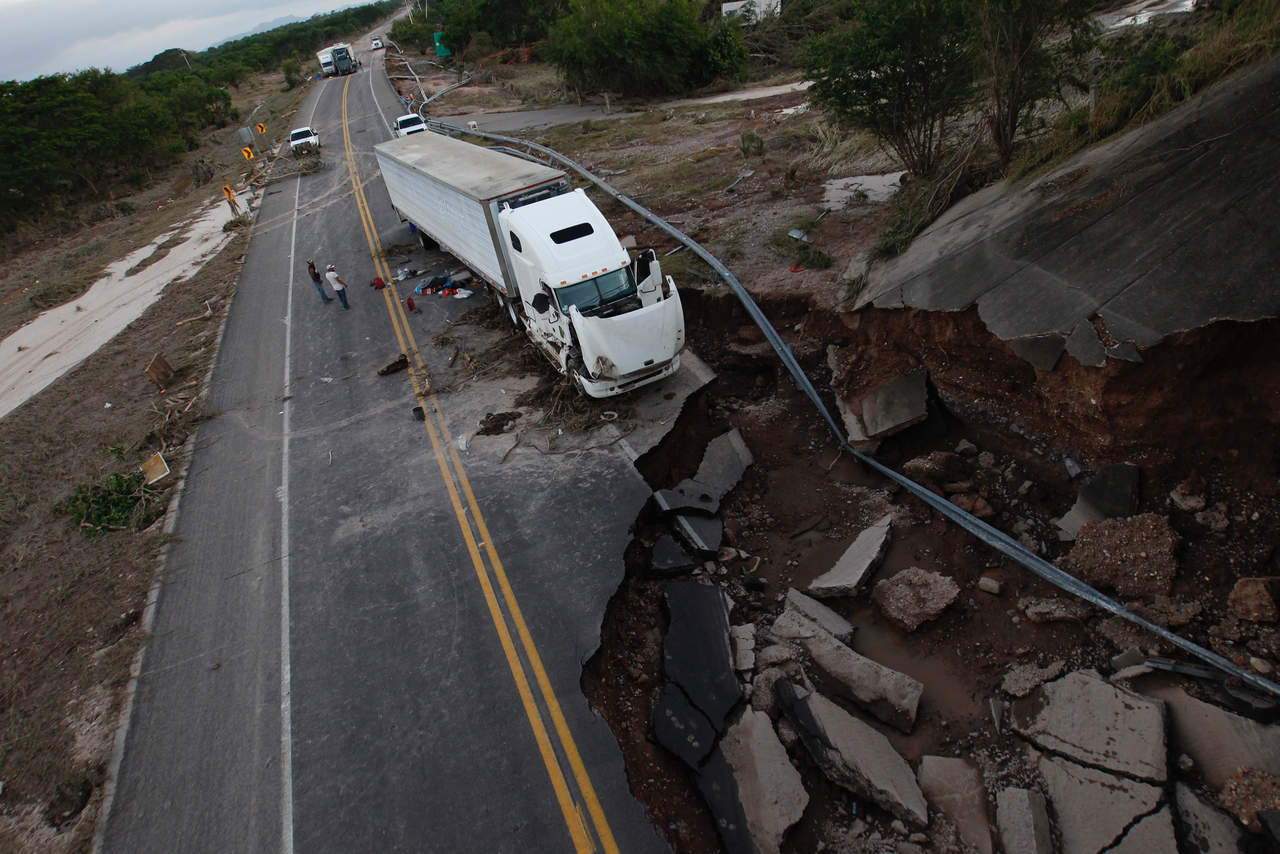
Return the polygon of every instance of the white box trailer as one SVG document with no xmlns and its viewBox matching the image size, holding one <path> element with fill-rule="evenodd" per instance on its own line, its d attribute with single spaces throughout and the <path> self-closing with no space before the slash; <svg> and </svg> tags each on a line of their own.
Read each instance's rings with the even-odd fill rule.
<svg viewBox="0 0 1280 854">
<path fill-rule="evenodd" d="M 582 190 L 571 190 L 564 171 L 432 132 L 415 134 L 374 146 L 392 205 L 419 233 L 425 247 L 448 250 L 489 285 L 514 324 L 521 327 L 557 367 L 591 397 L 607 397 L 659 380 L 677 371 L 684 340 L 683 312 L 673 280 L 663 276 L 654 251 L 646 250 L 631 259 L 606 220 Z"/>
</svg>

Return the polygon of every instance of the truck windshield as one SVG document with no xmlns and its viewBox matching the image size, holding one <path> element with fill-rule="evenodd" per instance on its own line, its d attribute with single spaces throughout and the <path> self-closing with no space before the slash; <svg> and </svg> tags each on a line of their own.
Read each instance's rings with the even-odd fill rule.
<svg viewBox="0 0 1280 854">
<path fill-rule="evenodd" d="M 635 294 L 636 288 L 630 265 L 586 281 L 558 288 L 554 290 L 562 312 L 566 314 L 571 306 L 577 306 L 582 313 L 587 314 L 600 307 Z"/>
</svg>

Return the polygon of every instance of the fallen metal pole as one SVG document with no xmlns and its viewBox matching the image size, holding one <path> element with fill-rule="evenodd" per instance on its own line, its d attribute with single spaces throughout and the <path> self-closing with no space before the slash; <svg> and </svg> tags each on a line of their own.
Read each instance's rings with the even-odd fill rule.
<svg viewBox="0 0 1280 854">
<path fill-rule="evenodd" d="M 1018 541 L 901 474 L 853 448 L 791 351 L 747 291 L 727 268 L 700 245 L 651 212 L 631 200 L 572 160 L 547 147 L 522 139 L 460 128 L 428 119 L 428 126 L 441 132 L 473 135 L 537 151 L 573 170 L 613 198 L 685 245 L 712 268 L 729 286 L 771 345 L 798 386 L 812 402 L 837 439 L 842 449 L 909 492 L 989 546 L 1050 583 L 1161 638 L 1194 657 L 1215 667 L 1264 693 L 1280 697 L 1280 685 L 1241 668 L 1226 658 L 1147 620 L 1036 554 Z"/>
</svg>

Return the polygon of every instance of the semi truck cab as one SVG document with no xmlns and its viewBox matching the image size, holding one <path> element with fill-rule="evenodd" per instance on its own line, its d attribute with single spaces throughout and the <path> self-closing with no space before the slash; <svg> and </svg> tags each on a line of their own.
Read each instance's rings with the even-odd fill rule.
<svg viewBox="0 0 1280 854">
<path fill-rule="evenodd" d="M 504 242 L 531 337 L 562 372 L 569 374 L 584 392 L 593 397 L 603 397 L 658 380 L 677 371 L 684 342 L 683 312 L 673 281 L 663 275 L 655 254 L 649 249 L 631 260 L 607 221 L 581 189 L 516 208 L 506 208 L 498 214 Z"/>
</svg>

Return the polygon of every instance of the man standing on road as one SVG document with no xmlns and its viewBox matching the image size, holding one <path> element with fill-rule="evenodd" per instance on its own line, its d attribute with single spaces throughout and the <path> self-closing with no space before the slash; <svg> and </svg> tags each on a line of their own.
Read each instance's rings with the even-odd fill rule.
<svg viewBox="0 0 1280 854">
<path fill-rule="evenodd" d="M 334 301 L 326 295 L 321 282 L 321 277 L 315 265 L 314 260 L 308 258 L 308 273 L 321 297 L 324 304 Z"/>
<path fill-rule="evenodd" d="M 347 297 L 345 291 L 347 287 L 336 271 L 335 266 L 331 263 L 327 268 L 326 277 L 342 304 L 344 310 L 349 308 Z"/>
</svg>

